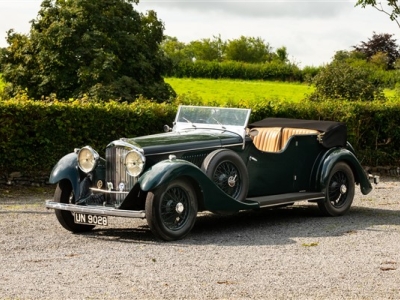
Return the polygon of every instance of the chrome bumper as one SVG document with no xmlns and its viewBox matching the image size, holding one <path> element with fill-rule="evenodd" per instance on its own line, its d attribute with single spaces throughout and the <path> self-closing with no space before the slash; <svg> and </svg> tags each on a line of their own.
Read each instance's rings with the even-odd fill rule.
<svg viewBox="0 0 400 300">
<path fill-rule="evenodd" d="M 53 201 L 47 200 L 45 204 L 46 208 L 51 209 L 64 210 L 74 212 L 84 213 L 88 214 L 108 216 L 122 217 L 135 218 L 145 218 L 145 213 L 143 210 L 137 211 L 126 210 L 116 209 L 112 207 L 96 206 L 86 206 L 71 204 L 58 203 Z"/>
</svg>

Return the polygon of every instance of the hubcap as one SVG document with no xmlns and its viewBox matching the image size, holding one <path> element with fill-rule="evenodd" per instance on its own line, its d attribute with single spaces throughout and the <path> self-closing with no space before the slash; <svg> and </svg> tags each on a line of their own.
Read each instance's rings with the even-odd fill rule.
<svg viewBox="0 0 400 300">
<path fill-rule="evenodd" d="M 234 187 L 236 183 L 236 179 L 237 175 L 233 176 L 230 176 L 228 179 L 228 184 L 230 187 Z"/>
<path fill-rule="evenodd" d="M 346 193 L 347 192 L 347 188 L 346 185 L 342 184 L 340 187 L 340 192 L 342 195 Z"/>
<path fill-rule="evenodd" d="M 240 194 L 241 188 L 241 181 L 240 174 L 236 166 L 232 163 L 228 161 L 225 161 L 218 165 L 214 172 L 213 177 L 213 181 L 227 194 L 233 198 L 235 198 Z"/>
<path fill-rule="evenodd" d="M 176 205 L 175 209 L 178 214 L 181 214 L 184 210 L 184 205 L 180 202 Z"/>
<path fill-rule="evenodd" d="M 164 196 L 161 200 L 160 214 L 163 224 L 170 230 L 178 230 L 185 226 L 190 210 L 190 204 L 189 206 L 190 197 L 187 191 L 179 186 L 173 186 L 165 192 Z"/>
</svg>

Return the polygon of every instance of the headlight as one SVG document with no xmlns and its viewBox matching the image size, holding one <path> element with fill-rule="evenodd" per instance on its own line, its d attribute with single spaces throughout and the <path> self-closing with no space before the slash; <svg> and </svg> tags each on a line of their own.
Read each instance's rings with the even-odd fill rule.
<svg viewBox="0 0 400 300">
<path fill-rule="evenodd" d="M 125 157 L 125 163 L 126 169 L 129 175 L 135 177 L 139 176 L 143 170 L 144 168 L 145 163 L 145 159 L 144 155 L 139 152 L 135 150 L 131 150 L 133 151 L 128 152 Z"/>
<path fill-rule="evenodd" d="M 89 146 L 86 146 L 81 149 L 80 150 L 78 154 L 78 165 L 81 170 L 86 173 L 90 172 L 96 167 L 99 157 L 98 153 Z"/>
</svg>

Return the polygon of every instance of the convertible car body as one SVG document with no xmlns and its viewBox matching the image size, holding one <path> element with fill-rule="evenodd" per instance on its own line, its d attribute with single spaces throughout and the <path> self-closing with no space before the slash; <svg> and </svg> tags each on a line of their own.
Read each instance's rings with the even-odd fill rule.
<svg viewBox="0 0 400 300">
<path fill-rule="evenodd" d="M 356 185 L 360 186 L 362 194 L 368 194 L 372 188 L 368 177 L 357 159 L 353 148 L 347 141 L 345 124 L 336 122 L 270 118 L 249 124 L 250 109 L 185 106 L 180 106 L 172 128 L 165 126 L 164 133 L 134 138 L 122 138 L 107 145 L 105 156 L 101 157 L 89 146 L 78 149 L 60 159 L 51 172 L 50 183 L 57 183 L 54 200 L 46 202 L 46 208 L 53 208 L 60 224 L 69 231 L 78 232 L 90 230 L 97 225 L 108 225 L 108 216 L 146 218 L 151 231 L 159 238 L 165 240 L 175 240 L 185 237 L 192 229 L 199 211 L 209 211 L 217 213 L 226 213 L 259 208 L 287 205 L 306 200 L 316 202 L 321 212 L 329 217 L 345 214 L 351 207 Z"/>
</svg>

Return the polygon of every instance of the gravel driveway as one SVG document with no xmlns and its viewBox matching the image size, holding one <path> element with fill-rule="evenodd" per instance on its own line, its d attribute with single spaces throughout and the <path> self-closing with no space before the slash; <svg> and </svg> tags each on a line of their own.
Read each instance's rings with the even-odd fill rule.
<svg viewBox="0 0 400 300">
<path fill-rule="evenodd" d="M 315 204 L 302 203 L 286 208 L 248 212 L 227 216 L 200 214 L 193 230 L 186 239 L 176 242 L 161 242 L 154 239 L 145 220 L 114 218 L 109 219 L 110 225 L 85 234 L 72 234 L 66 231 L 58 224 L 53 211 L 44 209 L 44 200 L 52 198 L 52 190 L 37 187 L 34 191 L 15 188 L 0 187 L 0 299 L 281 299 L 399 299 L 400 292 L 400 178 L 381 178 L 381 182 L 368 196 L 362 196 L 358 187 L 352 210 L 345 216 L 333 218 L 321 217 Z"/>
</svg>

